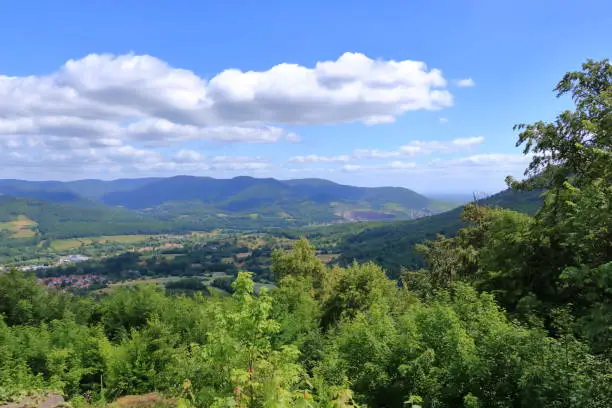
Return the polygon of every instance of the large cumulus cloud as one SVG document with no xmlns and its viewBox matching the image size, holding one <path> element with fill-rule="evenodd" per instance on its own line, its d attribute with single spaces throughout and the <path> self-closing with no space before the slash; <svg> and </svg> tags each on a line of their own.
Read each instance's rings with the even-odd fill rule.
<svg viewBox="0 0 612 408">
<path fill-rule="evenodd" d="M 247 71 L 228 69 L 210 78 L 205 78 L 190 70 L 171 66 L 160 59 L 147 55 L 126 55 L 92 54 L 80 59 L 69 60 L 55 72 L 38 76 L 0 76 L 0 159 L 15 166 L 44 165 L 84 166 L 88 163 L 104 163 L 122 166 L 122 158 L 129 156 L 130 166 L 170 167 L 180 172 L 181 159 L 158 151 L 169 146 L 181 148 L 186 142 L 251 143 L 298 142 L 300 135 L 288 129 L 298 126 L 360 122 L 368 125 L 391 122 L 407 112 L 417 110 L 438 110 L 452 105 L 453 99 L 441 70 L 428 68 L 424 62 L 408 60 L 376 60 L 359 53 L 345 53 L 334 61 L 320 61 L 311 66 L 282 63 L 263 71 Z M 213 168 L 213 164 L 201 161 L 201 168 Z"/>
</svg>

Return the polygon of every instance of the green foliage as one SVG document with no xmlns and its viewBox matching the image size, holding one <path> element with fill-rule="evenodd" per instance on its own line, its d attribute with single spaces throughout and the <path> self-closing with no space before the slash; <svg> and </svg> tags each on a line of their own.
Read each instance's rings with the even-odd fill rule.
<svg viewBox="0 0 612 408">
<path fill-rule="evenodd" d="M 179 228 L 162 221 L 158 221 L 151 217 L 134 213 L 119 209 L 102 206 L 83 206 L 59 204 L 27 198 L 16 198 L 8 196 L 0 196 L 0 221 L 10 221 L 20 215 L 24 215 L 37 222 L 40 236 L 47 238 L 68 238 L 88 236 L 159 233 L 179 230 Z"/>
<path fill-rule="evenodd" d="M 286 252 L 277 250 L 273 253 L 272 258 L 273 265 L 272 270 L 278 281 L 288 276 L 302 277 L 312 281 L 312 285 L 316 288 L 321 288 L 325 277 L 325 266 L 315 255 L 315 248 L 304 238 L 302 238 L 295 243 L 292 251 Z"/>
<path fill-rule="evenodd" d="M 272 268 L 278 279 L 277 289 L 255 293 L 252 273 L 240 272 L 232 283 L 232 297 L 171 296 L 151 286 L 125 288 L 95 301 L 37 287 L 33 277 L 13 270 L 0 276 L 0 399 L 28 390 L 57 390 L 81 404 L 84 392 L 103 402 L 126 394 L 156 391 L 177 399 L 177 406 L 228 407 L 468 407 L 603 408 L 612 406 L 612 295 L 612 210 L 610 143 L 610 95 L 612 71 L 608 62 L 587 62 L 582 72 L 566 74 L 556 90 L 573 94 L 577 110 L 561 114 L 556 123 L 528 125 L 519 138 L 534 155 L 525 183 L 511 183 L 518 188 L 548 187 L 545 202 L 534 216 L 475 203 L 462 208 L 462 224 L 453 218 L 454 232 L 418 246 L 428 268 L 404 273 L 401 287 L 373 263 L 328 267 L 317 260 L 314 248 L 303 238 L 289 251 L 276 251 L 272 257 Z"/>
<path fill-rule="evenodd" d="M 59 315 L 38 303 L 52 304 L 60 294 L 35 289 L 36 296 L 29 294 L 34 310 L 42 310 L 35 320 L 0 323 L 0 378 L 5 396 L 27 389 L 55 389 L 72 398 L 85 392 L 109 401 L 121 395 L 159 391 L 195 406 L 290 407 L 356 406 L 401 406 L 406 401 L 425 407 L 442 406 L 567 406 L 566 401 L 575 401 L 576 406 L 602 407 L 612 402 L 609 381 L 612 371 L 609 360 L 590 354 L 587 345 L 571 335 L 571 331 L 555 340 L 540 329 L 523 327 L 509 320 L 490 294 L 480 294 L 469 285 L 451 282 L 424 302 L 386 277 L 383 269 L 373 264 L 353 264 L 349 268 L 323 267 L 321 286 L 315 290 L 311 276 L 302 272 L 312 270 L 309 250 L 302 266 L 295 258 L 310 245 L 302 240 L 290 253 L 278 253 L 276 267 L 287 271 L 276 290 L 255 294 L 251 274 L 241 272 L 233 284 L 234 292 L 231 298 L 207 297 L 200 295 L 167 297 L 163 292 L 147 286 L 120 290 L 96 303 L 80 304 L 78 312 L 90 317 L 85 321 L 76 320 L 75 313 L 68 310 Z M 21 273 L 13 272 L 2 277 L 16 282 L 14 288 L 35 283 Z M 6 296 L 2 298 L 2 310 L 15 310 L 21 299 Z M 286 259 L 294 259 L 295 272 L 287 267 Z M 578 271 L 567 271 L 569 281 Z"/>
<path fill-rule="evenodd" d="M 91 302 L 85 299 L 76 298 L 60 292 L 50 293 L 38 285 L 33 274 L 26 274 L 13 270 L 0 274 L 0 315 L 8 325 L 36 325 L 49 322 L 55 319 L 60 319 L 71 314 L 77 314 L 77 321 L 84 322 L 89 318 L 89 309 Z"/>
<path fill-rule="evenodd" d="M 405 188 L 367 188 L 342 185 L 324 180 L 293 180 L 285 181 L 239 177 L 231 179 L 216 179 L 205 177 L 178 176 L 169 178 L 129 179 L 112 181 L 84 180 L 69 182 L 39 182 L 16 180 L 0 180 L 0 222 L 9 221 L 18 216 L 27 216 L 38 223 L 36 239 L 25 240 L 25 236 L 18 240 L 21 247 L 52 238 L 67 238 L 109 235 L 162 233 L 219 228 L 245 230 L 258 230 L 269 228 L 304 226 L 314 223 L 328 223 L 345 219 L 357 220 L 408 219 L 440 212 L 440 204 Z M 0 243 L 9 237 L 0 236 Z M 16 253 L 6 251 L 8 257 Z"/>
<path fill-rule="evenodd" d="M 339 261 L 345 266 L 356 260 L 362 262 L 373 261 L 380 265 L 388 271 L 392 277 L 398 277 L 402 268 L 417 269 L 426 265 L 423 255 L 415 250 L 415 246 L 423 241 L 436 239 L 439 234 L 448 237 L 456 235 L 461 228 L 468 225 L 461 218 L 464 206 L 444 213 L 409 221 L 403 221 L 374 225 L 343 237 L 339 249 L 342 255 Z M 479 201 L 480 206 L 501 207 L 531 214 L 535 213 L 541 204 L 541 190 L 521 192 L 507 190 Z"/>
<path fill-rule="evenodd" d="M 612 174 L 611 168 L 612 154 L 610 147 L 612 143 L 612 65 L 608 59 L 600 61 L 589 60 L 582 65 L 582 71 L 570 72 L 565 75 L 555 88 L 558 97 L 569 93 L 576 105 L 576 110 L 562 112 L 553 123 L 538 122 L 528 125 L 522 124 L 514 127 L 521 130 L 517 146 L 524 145 L 524 152 L 533 154 L 532 160 L 525 174 L 532 177 L 525 182 L 521 183 L 509 178 L 510 183 L 519 188 L 530 188 L 544 184 L 553 189 L 553 193 L 560 189 L 564 189 L 567 181 L 571 181 L 579 187 L 590 184 L 599 178 L 610 185 Z"/>
</svg>

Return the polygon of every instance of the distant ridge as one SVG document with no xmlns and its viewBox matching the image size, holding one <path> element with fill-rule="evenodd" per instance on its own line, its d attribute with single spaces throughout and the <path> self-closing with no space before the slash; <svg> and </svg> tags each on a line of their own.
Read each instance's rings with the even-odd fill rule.
<svg viewBox="0 0 612 408">
<path fill-rule="evenodd" d="M 463 225 L 460 216 L 464 206 L 446 212 L 414 220 L 395 222 L 367 229 L 360 233 L 348 236 L 340 246 L 342 254 L 339 260 L 340 263 L 349 263 L 355 260 L 362 261 L 375 261 L 388 270 L 392 275 L 397 274 L 402 266 L 410 268 L 419 268 L 423 266 L 422 259 L 414 250 L 415 245 L 429 239 L 434 239 L 437 233 L 452 237 Z M 519 192 L 512 190 L 505 190 L 486 198 L 478 200 L 479 204 L 506 208 L 531 214 L 535 213 L 542 204 L 542 191 L 535 191 Z"/>
<path fill-rule="evenodd" d="M 282 180 L 241 176 L 228 179 L 180 175 L 165 178 L 120 179 L 107 181 L 91 179 L 65 182 L 47 181 L 0 180 L 0 193 L 9 196 L 41 200 L 53 203 L 86 206 L 92 205 L 123 208 L 138 212 L 145 212 L 156 217 L 163 216 L 165 221 L 181 216 L 185 222 L 193 221 L 200 225 L 204 219 L 207 225 L 214 225 L 216 217 L 261 217 L 295 225 L 344 221 L 395 219 L 412 219 L 441 212 L 452 206 L 428 198 L 409 189 L 398 187 L 361 187 L 339 184 L 328 180 L 311 178 L 307 179 Z"/>
</svg>

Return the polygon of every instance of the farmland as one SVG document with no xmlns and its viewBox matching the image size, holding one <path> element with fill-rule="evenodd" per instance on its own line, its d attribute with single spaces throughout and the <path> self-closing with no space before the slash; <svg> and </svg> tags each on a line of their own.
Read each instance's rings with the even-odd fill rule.
<svg viewBox="0 0 612 408">
<path fill-rule="evenodd" d="M 134 244 L 143 242 L 155 236 L 153 235 L 142 235 L 139 234 L 135 235 L 125 235 L 107 236 L 87 237 L 67 239 L 63 239 L 53 240 L 50 245 L 53 250 L 60 251 L 66 251 L 85 246 L 90 246 L 96 244 L 108 244 L 112 243 L 125 244 Z"/>
<path fill-rule="evenodd" d="M 146 285 L 153 285 L 162 287 L 166 287 L 167 284 L 179 282 L 185 278 L 174 276 L 167 276 L 165 277 L 147 277 L 122 281 L 111 283 L 105 288 L 94 291 L 93 293 L 102 294 L 106 294 L 111 293 L 115 290 L 122 287 L 130 287 Z M 210 289 L 215 279 L 232 278 L 232 276 L 222 272 L 213 272 L 205 276 L 201 276 L 194 278 L 201 281 L 203 285 Z M 219 288 L 215 288 L 216 292 L 222 295 L 227 295 L 226 291 Z"/>
<path fill-rule="evenodd" d="M 0 232 L 6 231 L 10 234 L 10 238 L 31 238 L 35 236 L 37 232 L 36 228 L 38 224 L 33 220 L 24 215 L 18 215 L 14 220 L 6 222 L 0 222 Z"/>
</svg>

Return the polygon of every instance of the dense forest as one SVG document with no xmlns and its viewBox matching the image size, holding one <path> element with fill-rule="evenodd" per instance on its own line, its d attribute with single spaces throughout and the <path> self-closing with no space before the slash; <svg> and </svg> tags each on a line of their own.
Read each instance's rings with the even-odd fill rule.
<svg viewBox="0 0 612 408">
<path fill-rule="evenodd" d="M 123 179 L 109 181 L 93 180 L 81 180 L 69 182 L 46 181 L 0 180 L 0 220 L 11 221 L 10 216 L 26 215 L 40 225 L 39 231 L 43 236 L 67 238 L 95 235 L 95 228 L 100 229 L 100 235 L 196 230 L 214 228 L 259 229 L 271 227 L 290 227 L 342 221 L 400 219 L 410 219 L 433 214 L 452 208 L 454 204 L 432 200 L 409 189 L 397 187 L 383 187 L 369 188 L 344 185 L 321 179 L 278 180 L 270 178 L 236 177 L 229 179 L 189 176 L 176 176 L 167 178 Z"/>
<path fill-rule="evenodd" d="M 68 397 L 74 406 L 101 405 L 123 395 L 155 391 L 164 396 L 166 405 L 213 407 L 563 407 L 612 407 L 612 63 L 588 60 L 580 71 L 567 73 L 555 88 L 558 96 L 571 95 L 575 109 L 561 113 L 554 122 L 519 125 L 518 145 L 533 157 L 524 180 L 506 180 L 514 191 L 536 191 L 544 200 L 535 214 L 471 203 L 462 209 L 462 223 L 450 238 L 441 235 L 416 245 L 425 267 L 403 269 L 394 281 L 375 263 L 353 263 L 344 267 L 324 265 L 307 239 L 300 239 L 290 251 L 276 250 L 270 262 L 278 288 L 255 294 L 252 273 L 239 271 L 230 297 L 167 294 L 152 287 L 123 288 L 98 299 L 48 290 L 36 284 L 35 277 L 14 271 L 0 275 L 0 401 L 28 390 L 54 390 Z"/>
<path fill-rule="evenodd" d="M 338 250 L 342 255 L 338 260 L 339 264 L 346 266 L 355 260 L 362 262 L 373 261 L 386 269 L 391 276 L 398 277 L 402 267 L 419 268 L 425 266 L 425 259 L 416 245 L 426 240 L 435 239 L 438 233 L 447 236 L 455 236 L 461 228 L 467 225 L 461 216 L 464 206 L 443 213 L 413 220 L 389 223 L 367 224 L 354 233 L 344 234 L 340 240 Z M 479 205 L 505 208 L 529 214 L 535 214 L 543 202 L 542 195 L 543 190 L 519 191 L 509 189 L 482 200 L 476 201 Z"/>
</svg>

